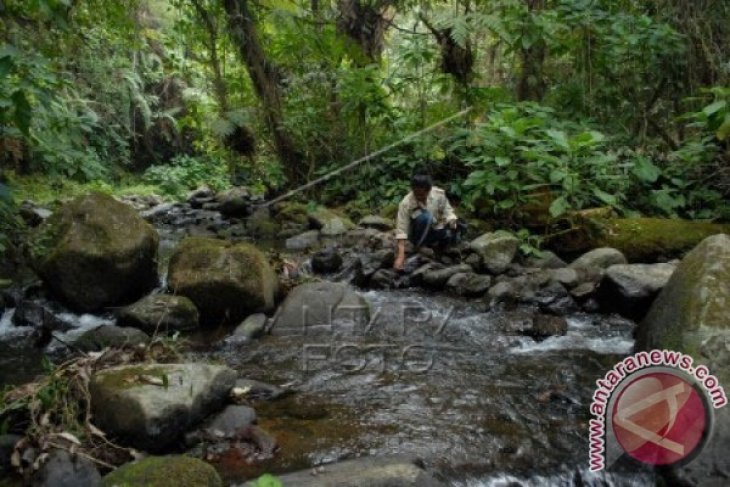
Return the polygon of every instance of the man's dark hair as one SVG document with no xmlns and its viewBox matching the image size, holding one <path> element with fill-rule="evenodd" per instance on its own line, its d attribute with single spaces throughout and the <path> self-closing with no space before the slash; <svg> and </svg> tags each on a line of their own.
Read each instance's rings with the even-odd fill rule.
<svg viewBox="0 0 730 487">
<path fill-rule="evenodd" d="M 415 172 L 411 178 L 411 187 L 412 189 L 416 188 L 431 189 L 433 185 L 431 176 L 424 172 Z"/>
</svg>

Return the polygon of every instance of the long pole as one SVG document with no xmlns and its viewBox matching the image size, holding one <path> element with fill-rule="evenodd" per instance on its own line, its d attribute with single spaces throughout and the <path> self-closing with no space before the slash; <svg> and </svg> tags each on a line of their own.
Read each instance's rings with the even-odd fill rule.
<svg viewBox="0 0 730 487">
<path fill-rule="evenodd" d="M 372 153 L 366 155 L 356 160 L 321 177 L 307 183 L 286 193 L 260 205 L 262 207 L 266 207 L 288 198 L 298 193 L 314 186 L 339 174 L 355 167 L 365 161 L 382 154 L 392 149 L 424 134 L 457 118 L 461 117 L 471 111 L 472 107 L 469 107 L 449 117 L 429 126 L 411 134 L 404 138 L 388 145 Z"/>
</svg>

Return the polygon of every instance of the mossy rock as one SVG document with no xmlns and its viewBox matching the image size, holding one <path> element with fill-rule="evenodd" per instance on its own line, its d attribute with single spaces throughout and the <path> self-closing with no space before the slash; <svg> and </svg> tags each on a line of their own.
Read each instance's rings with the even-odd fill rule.
<svg viewBox="0 0 730 487">
<path fill-rule="evenodd" d="M 92 193 L 77 198 L 64 205 L 34 231 L 30 240 L 29 251 L 31 264 L 55 294 L 74 309 L 86 312 L 133 301 L 158 284 L 157 267 L 158 235 L 155 229 L 141 218 L 131 207 L 103 193 Z"/>
<path fill-rule="evenodd" d="M 159 333 L 163 334 L 176 331 L 187 331 L 197 328 L 199 321 L 199 312 L 191 300 L 183 296 L 177 296 L 162 294 L 151 294 L 128 306 L 117 310 L 117 322 L 118 326 L 138 328 L 147 333 Z"/>
<path fill-rule="evenodd" d="M 655 262 L 680 257 L 709 236 L 721 233 L 730 233 L 730 225 L 676 219 L 642 218 L 618 219 L 620 218 L 596 219 L 580 219 L 573 230 L 564 232 L 548 241 L 548 246 L 562 253 L 580 253 L 594 248 L 605 247 L 615 248 L 623 253 L 630 262 Z"/>
<path fill-rule="evenodd" d="M 398 204 L 393 203 L 383 206 L 379 213 L 379 215 L 385 218 L 394 220 L 397 218 L 398 210 Z"/>
<path fill-rule="evenodd" d="M 308 224 L 308 210 L 305 204 L 294 202 L 284 202 L 279 205 L 275 218 L 280 223 L 291 222 L 299 224 Z"/>
<path fill-rule="evenodd" d="M 323 207 L 320 207 L 309 212 L 308 215 L 309 222 L 311 227 L 320 231 L 323 236 L 336 236 L 341 235 L 356 227 L 352 221 L 346 216 L 334 210 Z"/>
<path fill-rule="evenodd" d="M 223 487 L 223 482 L 215 469 L 210 465 L 198 459 L 185 456 L 165 456 L 163 457 L 148 457 L 136 462 L 123 465 L 103 478 L 101 487 L 136 487 L 140 486 L 151 487 Z"/>
<path fill-rule="evenodd" d="M 184 240 L 176 250 L 170 261 L 168 278 L 169 286 L 175 294 L 188 297 L 200 311 L 201 324 L 218 324 L 222 322 L 237 323 L 252 313 L 272 311 L 278 289 L 278 279 L 264 254 L 254 246 L 247 243 L 234 243 L 208 238 L 192 237 Z"/>
</svg>

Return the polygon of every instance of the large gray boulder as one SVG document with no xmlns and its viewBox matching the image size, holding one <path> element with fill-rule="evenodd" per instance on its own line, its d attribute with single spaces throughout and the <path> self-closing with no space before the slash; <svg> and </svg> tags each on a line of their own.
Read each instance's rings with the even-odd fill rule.
<svg viewBox="0 0 730 487">
<path fill-rule="evenodd" d="M 179 440 L 185 432 L 223 405 L 235 383 L 236 373 L 226 366 L 192 363 L 182 364 L 161 364 L 120 366 L 104 370 L 95 374 L 90 384 L 91 399 L 94 421 L 102 430 L 117 437 L 130 446 L 149 451 L 162 451 Z"/>
<path fill-rule="evenodd" d="M 435 478 L 421 467 L 416 460 L 405 457 L 367 457 L 358 459 L 343 461 L 323 466 L 315 470 L 309 469 L 280 476 L 281 483 L 286 486 L 309 487 L 445 487 L 445 484 Z M 242 487 L 252 487 L 257 484 L 253 482 L 246 482 Z"/>
<path fill-rule="evenodd" d="M 154 228 L 146 222 L 129 206 L 101 193 L 93 193 L 77 198 L 64 205 L 34 231 L 29 244 L 32 265 L 52 291 L 72 308 L 84 312 L 95 311 L 105 307 L 127 303 L 145 294 L 158 283 L 157 266 L 158 235 Z"/>
<path fill-rule="evenodd" d="M 598 248 L 587 252 L 576 259 L 568 266 L 571 268 L 593 268 L 591 267 L 605 269 L 613 265 L 625 264 L 629 263 L 623 253 L 616 249 L 606 247 Z"/>
<path fill-rule="evenodd" d="M 311 227 L 319 230 L 322 236 L 331 237 L 337 236 L 345 234 L 349 230 L 356 227 L 347 217 L 341 216 L 326 208 L 321 207 L 307 213 Z"/>
<path fill-rule="evenodd" d="M 199 320 L 199 313 L 193 302 L 186 297 L 163 294 L 154 294 L 145 297 L 131 305 L 121 308 L 117 313 L 117 324 L 121 326 L 138 328 L 148 333 L 156 333 L 163 334 L 176 331 L 187 331 L 197 328 Z"/>
<path fill-rule="evenodd" d="M 205 324 L 218 324 L 222 322 L 238 322 L 251 313 L 268 311 L 274 309 L 274 300 L 278 290 L 278 279 L 264 254 L 251 244 L 243 243 L 236 244 L 220 240 L 192 237 L 184 240 L 179 246 L 170 260 L 168 278 L 169 286 L 175 294 L 188 297 L 199 310 L 201 322 Z"/>
<path fill-rule="evenodd" d="M 315 282 L 299 285 L 291 291 L 276 313 L 271 329 L 272 335 L 302 335 L 322 333 L 335 333 L 339 331 L 348 331 L 348 326 L 361 326 L 369 320 L 370 311 L 368 302 L 359 294 L 346 284 L 329 282 Z"/>
<path fill-rule="evenodd" d="M 648 310 L 653 300 L 669 280 L 677 265 L 664 263 L 656 264 L 619 264 L 608 267 L 601 282 L 598 295 L 602 308 L 606 311 L 615 311 L 629 318 L 640 320 Z"/>
<path fill-rule="evenodd" d="M 489 232 L 473 240 L 470 244 L 470 248 L 480 256 L 482 265 L 486 270 L 493 274 L 501 274 L 506 270 L 515 257 L 519 244 L 519 240 L 515 237 L 505 232 Z"/>
<path fill-rule="evenodd" d="M 667 349 L 685 352 L 693 357 L 695 367 L 703 362 L 719 380 L 719 384 L 727 388 L 730 383 L 730 286 L 730 238 L 727 234 L 719 234 L 705 239 L 686 255 L 652 305 L 647 315 L 637 328 L 636 348 L 640 350 Z M 726 406 L 716 410 L 714 434 L 700 455 L 687 465 L 672 469 L 667 473 L 671 479 L 684 485 L 721 486 L 727 485 L 727 474 L 730 470 L 730 457 L 727 453 L 730 449 L 730 408 Z"/>
</svg>

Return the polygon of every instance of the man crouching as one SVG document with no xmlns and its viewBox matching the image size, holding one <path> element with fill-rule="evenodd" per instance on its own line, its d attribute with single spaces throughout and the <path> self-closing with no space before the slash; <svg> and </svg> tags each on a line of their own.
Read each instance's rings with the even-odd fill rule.
<svg viewBox="0 0 730 487">
<path fill-rule="evenodd" d="M 411 179 L 411 190 L 400 203 L 397 216 L 396 233 L 397 249 L 395 261 L 393 266 L 395 270 L 403 270 L 405 265 L 405 245 L 407 239 L 418 249 L 422 247 L 437 247 L 441 249 L 458 241 L 462 230 L 457 217 L 443 189 L 433 186 L 431 177 L 423 172 L 415 172 Z"/>
</svg>

